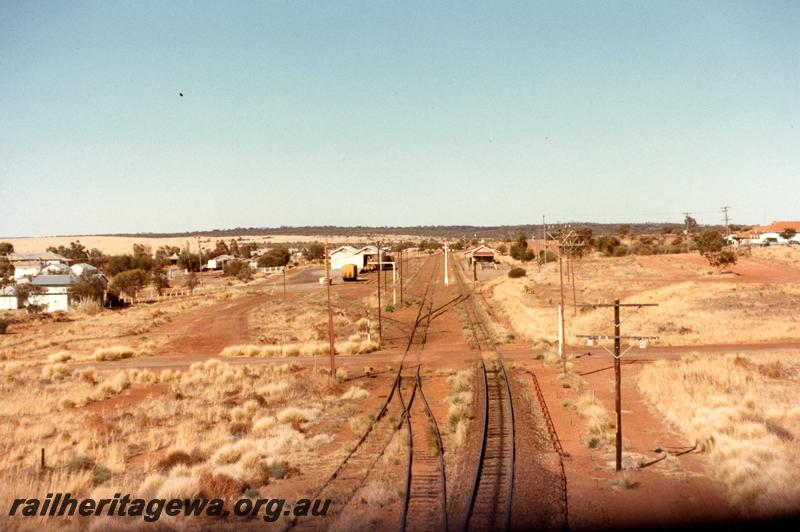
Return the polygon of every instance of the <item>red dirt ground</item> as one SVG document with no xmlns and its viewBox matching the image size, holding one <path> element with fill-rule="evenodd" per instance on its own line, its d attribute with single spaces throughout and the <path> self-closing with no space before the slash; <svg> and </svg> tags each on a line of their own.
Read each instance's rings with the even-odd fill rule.
<svg viewBox="0 0 800 532">
<path fill-rule="evenodd" d="M 692 452 L 678 458 L 682 471 L 675 471 L 658 464 L 631 473 L 633 489 L 617 488 L 612 455 L 606 450 L 586 448 L 584 420 L 563 404 L 568 399 L 575 399 L 573 390 L 561 387 L 555 370 L 533 359 L 537 353 L 519 342 L 501 347 L 505 359 L 520 361 L 537 373 L 559 436 L 568 456 L 565 462 L 569 493 L 570 525 L 573 529 L 596 529 L 690 524 L 736 520 L 737 512 L 726 502 L 721 485 L 711 478 L 704 456 Z M 279 288 L 272 296 L 261 293 L 221 302 L 176 319 L 150 334 L 163 334 L 175 338 L 161 347 L 155 357 L 123 360 L 104 364 L 102 368 L 143 367 L 153 368 L 184 367 L 195 361 L 216 357 L 226 345 L 251 342 L 246 315 L 267 299 L 281 293 Z M 558 528 L 558 487 L 555 461 L 527 373 L 511 370 L 519 427 L 518 481 L 515 498 L 515 522 L 546 528 Z M 647 361 L 665 357 L 676 357 L 689 351 L 743 350 L 745 346 L 693 346 L 650 349 L 645 355 L 630 356 L 623 368 L 625 451 L 630 455 L 657 458 L 656 448 L 675 450 L 692 446 L 663 423 L 660 416 L 644 402 L 634 383 L 637 370 Z M 429 375 L 437 369 L 461 367 L 480 356 L 470 345 L 457 304 L 432 321 L 424 350 L 412 350 L 411 361 L 422 363 Z M 357 376 L 367 364 L 379 369 L 398 364 L 409 330 L 417 315 L 417 306 L 413 304 L 386 314 L 383 350 L 372 354 L 338 358 L 336 363 Z M 608 358 L 595 349 L 592 355 L 575 359 L 575 367 L 608 410 L 613 412 L 613 375 Z M 684 256 L 678 261 L 663 260 L 659 257 L 639 257 L 642 265 L 667 277 L 670 281 L 719 279 L 699 273 L 707 268 L 701 256 Z M 755 258 L 745 258 L 734 268 L 736 282 L 800 281 L 800 270 L 772 264 Z M 433 260 L 443 262 L 440 255 L 434 259 L 411 261 L 406 277 L 420 270 L 406 288 L 406 300 L 419 302 L 429 280 Z M 336 283 L 330 288 L 335 298 L 364 298 L 376 289 L 375 274 L 370 274 L 366 283 Z M 447 411 L 442 402 L 449 391 L 441 378 L 430 377 L 427 390 L 438 422 L 445 426 Z M 335 464 L 341 444 L 354 436 L 343 426 L 317 468 L 320 481 Z M 444 287 L 439 274 L 435 282 L 434 307 L 443 305 L 460 294 L 451 260 L 450 287 Z M 306 272 L 289 283 L 289 295 L 303 291 L 324 290 L 316 280 L 318 272 Z M 366 381 L 372 394 L 366 409 L 378 406 L 383 388 L 387 389 L 392 377 L 388 373 Z M 800 342 L 746 346 L 754 351 L 797 348 Z M 397 508 L 390 506 L 376 524 L 396 526 Z M 225 359 L 230 363 L 264 364 L 283 363 L 286 359 Z M 451 473 L 465 479 L 474 465 L 466 459 Z M 119 398 L 118 408 L 142 394 L 158 392 L 136 390 L 129 396 Z M 469 445 L 460 453 L 462 457 L 474 456 Z M 287 359 L 301 364 L 313 363 L 308 359 Z M 311 491 L 310 484 L 294 488 Z M 453 502 L 464 495 L 455 493 Z"/>
</svg>

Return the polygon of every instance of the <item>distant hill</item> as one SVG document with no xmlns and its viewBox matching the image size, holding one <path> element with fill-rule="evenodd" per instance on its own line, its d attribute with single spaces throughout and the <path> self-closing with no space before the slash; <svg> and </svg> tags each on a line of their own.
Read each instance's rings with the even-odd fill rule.
<svg viewBox="0 0 800 532">
<path fill-rule="evenodd" d="M 363 237 L 367 238 L 374 235 L 403 235 L 423 237 L 452 238 L 475 237 L 491 240 L 510 239 L 520 232 L 534 236 L 541 235 L 542 225 L 528 224 L 524 225 L 479 226 L 466 225 L 406 226 L 355 226 L 351 227 L 335 226 L 308 226 L 254 227 L 167 233 L 130 233 L 102 234 L 96 236 L 112 236 L 162 238 L 203 236 L 216 237 L 271 235 L 324 236 L 331 237 L 340 236 Z M 674 233 L 683 229 L 683 224 L 646 222 L 629 224 L 631 234 L 661 233 L 664 227 L 672 228 Z M 594 234 L 616 234 L 622 224 L 580 223 L 571 223 L 558 225 L 547 225 L 551 230 L 567 225 L 574 227 L 590 227 Z M 721 226 L 700 226 L 705 228 Z"/>
</svg>

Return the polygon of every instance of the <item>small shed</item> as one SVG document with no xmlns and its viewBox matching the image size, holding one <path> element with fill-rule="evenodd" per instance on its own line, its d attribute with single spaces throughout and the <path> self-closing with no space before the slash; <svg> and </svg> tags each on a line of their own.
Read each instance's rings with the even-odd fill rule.
<svg viewBox="0 0 800 532">
<path fill-rule="evenodd" d="M 208 260 L 207 265 L 208 269 L 218 270 L 223 269 L 225 264 L 236 259 L 233 256 L 224 254 Z"/>
<path fill-rule="evenodd" d="M 483 244 L 465 251 L 464 254 L 470 264 L 477 262 L 483 262 L 494 263 L 499 252 Z"/>
</svg>

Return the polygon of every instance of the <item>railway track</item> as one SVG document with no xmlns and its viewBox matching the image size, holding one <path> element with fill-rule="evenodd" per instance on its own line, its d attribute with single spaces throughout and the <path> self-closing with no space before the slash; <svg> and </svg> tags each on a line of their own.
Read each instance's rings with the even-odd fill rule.
<svg viewBox="0 0 800 532">
<path fill-rule="evenodd" d="M 407 431 L 407 464 L 403 506 L 403 520 L 401 530 L 448 530 L 446 479 L 443 444 L 438 426 L 424 392 L 421 374 L 421 355 L 424 349 L 430 324 L 436 311 L 433 307 L 434 284 L 427 298 L 420 307 L 421 312 L 427 300 L 427 314 L 418 316 L 418 322 L 424 323 L 419 339 L 419 347 L 416 351 L 416 367 L 412 375 L 405 377 L 412 386 L 411 397 L 408 403 L 404 405 L 405 411 L 404 421 Z M 406 355 L 410 352 L 411 342 L 406 347 Z M 437 260 L 434 276 L 439 269 Z"/>
<path fill-rule="evenodd" d="M 513 404 L 510 386 L 503 362 L 477 307 L 472 293 L 465 282 L 460 263 L 456 268 L 456 277 L 463 293 L 468 322 L 475 344 L 481 353 L 479 380 L 482 384 L 483 400 L 482 432 L 476 468 L 465 513 L 461 525 L 461 530 L 512 530 L 513 491 L 516 454 Z M 493 355 L 489 361 L 485 359 L 485 355 Z"/>
<path fill-rule="evenodd" d="M 422 347 L 427 340 L 427 331 L 432 318 L 433 296 L 438 265 L 437 256 L 432 258 L 431 277 L 422 296 L 415 322 L 409 334 L 397 373 L 384 401 L 363 434 L 322 485 L 317 490 L 311 498 L 334 498 L 339 512 L 346 508 L 358 490 L 362 487 L 397 431 L 405 424 L 410 438 L 412 433 L 410 429 L 410 410 L 421 387 L 421 379 L 419 375 L 419 358 L 411 376 L 403 374 L 410 372 L 406 365 L 406 359 L 415 341 Z M 410 489 L 406 489 L 404 499 L 404 510 L 416 507 L 418 498 L 410 495 Z M 288 527 L 300 529 L 315 527 L 311 521 L 300 522 L 293 520 Z M 411 465 L 414 461 L 410 460 L 407 487 L 411 484 Z M 405 529 L 407 511 L 404 511 L 403 525 Z M 419 393 L 423 398 L 421 402 L 427 406 L 427 400 Z M 441 476 L 444 478 L 443 460 Z M 410 443 L 409 452 L 414 447 Z M 427 307 L 427 313 L 422 313 Z"/>
</svg>

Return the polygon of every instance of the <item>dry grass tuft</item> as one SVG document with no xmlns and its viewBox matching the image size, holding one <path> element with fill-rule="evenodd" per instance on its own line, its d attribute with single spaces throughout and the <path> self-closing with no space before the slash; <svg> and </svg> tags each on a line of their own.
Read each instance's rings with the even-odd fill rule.
<svg viewBox="0 0 800 532">
<path fill-rule="evenodd" d="M 669 422 L 697 442 L 699 448 L 708 454 L 716 474 L 726 486 L 732 502 L 746 513 L 769 516 L 796 510 L 800 501 L 800 461 L 795 440 L 800 433 L 800 410 L 796 405 L 797 390 L 800 368 L 793 354 L 760 355 L 757 360 L 745 355 L 707 356 L 689 355 L 678 361 L 659 361 L 643 368 L 637 385 Z"/>
<path fill-rule="evenodd" d="M 136 351 L 132 347 L 119 345 L 115 346 L 96 349 L 91 358 L 98 361 L 112 361 L 134 357 L 136 355 Z"/>
</svg>

